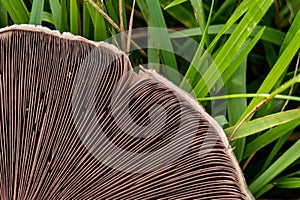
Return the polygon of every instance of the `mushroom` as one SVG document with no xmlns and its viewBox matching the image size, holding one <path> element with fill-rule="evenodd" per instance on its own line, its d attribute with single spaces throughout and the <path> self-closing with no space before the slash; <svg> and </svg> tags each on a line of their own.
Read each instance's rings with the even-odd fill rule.
<svg viewBox="0 0 300 200">
<path fill-rule="evenodd" d="M 43 27 L 37 27 L 30 25 L 15 25 L 0 29 L 0 165 L 0 200 L 13 199 L 17 200 L 34 199 L 187 199 L 254 199 L 247 188 L 243 175 L 225 135 L 222 129 L 216 122 L 192 97 L 152 70 L 141 69 L 139 73 L 133 71 L 128 57 L 114 46 L 103 42 L 94 42 L 67 33 L 61 34 Z"/>
</svg>

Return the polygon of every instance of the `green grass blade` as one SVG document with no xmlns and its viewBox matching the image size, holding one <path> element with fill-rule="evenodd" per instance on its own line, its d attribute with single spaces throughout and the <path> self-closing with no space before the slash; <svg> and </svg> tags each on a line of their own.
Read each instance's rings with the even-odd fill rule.
<svg viewBox="0 0 300 200">
<path fill-rule="evenodd" d="M 230 14 L 232 9 L 234 9 L 236 4 L 237 4 L 238 0 L 226 0 L 215 13 L 213 17 L 212 18 L 212 23 L 216 21 L 219 18 L 223 18 L 225 16 Z"/>
<path fill-rule="evenodd" d="M 265 116 L 245 123 L 241 125 L 235 136 L 235 139 L 242 138 L 262 131 L 291 121 L 300 118 L 300 109 L 293 109 L 295 110 L 284 111 L 286 112 L 281 112 Z M 225 132 L 228 136 L 232 133 L 235 128 L 235 126 L 233 126 L 226 129 L 225 128 Z"/>
<path fill-rule="evenodd" d="M 30 24 L 41 25 L 43 16 L 44 4 L 44 0 L 33 0 L 32 7 L 30 14 L 30 18 L 29 22 Z"/>
<path fill-rule="evenodd" d="M 74 33 L 72 34 L 78 35 L 79 33 L 79 23 L 78 23 L 80 19 L 79 16 L 79 12 L 77 2 L 77 0 L 70 0 L 70 29 L 71 33 Z"/>
<path fill-rule="evenodd" d="M 278 58 L 278 54 L 275 48 L 272 44 L 263 41 L 262 43 L 264 47 L 265 55 L 267 62 L 269 67 L 272 68 L 276 62 Z"/>
<path fill-rule="evenodd" d="M 197 25 L 197 23 L 195 17 L 191 11 L 192 8 L 190 4 L 186 3 L 184 3 L 188 5 L 181 5 L 181 4 L 174 7 L 171 7 L 165 11 L 172 16 L 172 17 L 180 22 L 189 28 L 196 27 Z M 170 0 L 159 0 L 161 7 L 164 8 L 170 3 Z"/>
<path fill-rule="evenodd" d="M 278 30 L 274 29 L 270 27 L 265 27 L 265 31 L 264 32 L 261 38 L 261 40 L 265 41 L 278 46 L 281 46 L 285 37 L 284 33 Z M 187 29 L 170 33 L 170 37 L 172 38 L 190 37 L 196 36 L 200 36 L 204 33 L 198 28 L 189 28 L 191 29 Z M 209 35 L 213 35 L 217 34 L 222 30 L 224 26 L 223 24 L 218 24 L 220 25 L 210 25 L 208 28 L 208 33 Z M 264 28 L 263 26 L 257 26 L 254 30 L 250 35 L 251 37 L 255 37 L 262 28 Z M 232 33 L 236 27 L 236 24 L 233 25 L 223 33 L 226 34 L 232 34 Z"/>
<path fill-rule="evenodd" d="M 87 6 L 89 5 L 86 3 L 84 3 L 83 6 L 83 21 L 82 23 L 83 29 L 82 31 L 83 37 L 90 39 L 93 39 L 93 24 L 92 20 L 90 16 L 90 13 Z"/>
<path fill-rule="evenodd" d="M 258 173 L 260 175 L 268 168 L 273 161 L 276 156 L 277 156 L 279 151 L 283 146 L 286 142 L 288 138 L 292 133 L 292 131 L 289 131 L 278 139 L 272 150 L 269 154 L 263 165 Z"/>
<path fill-rule="evenodd" d="M 55 23 L 51 14 L 52 13 L 50 13 L 43 11 L 42 16 L 42 21 L 50 23 L 54 25 L 55 25 Z"/>
<path fill-rule="evenodd" d="M 287 178 L 281 178 L 277 179 L 273 182 L 275 182 L 275 187 L 278 188 L 284 188 L 289 189 L 296 188 L 300 188 L 300 178 L 298 177 L 289 177 Z"/>
<path fill-rule="evenodd" d="M 68 12 L 66 0 L 61 0 L 60 12 L 59 25 L 59 29 L 62 33 L 63 32 L 69 31 L 68 22 Z"/>
<path fill-rule="evenodd" d="M 253 4 L 253 0 L 244 0 L 246 1 L 242 1 L 242 2 L 237 8 L 227 21 L 226 23 L 221 30 L 222 31 L 219 31 L 217 35 L 211 43 L 208 49 L 209 52 L 212 53 L 212 51 L 216 44 L 222 36 L 222 35 L 226 33 L 226 31 L 232 27 L 242 15 L 243 15 L 250 9 Z"/>
<path fill-rule="evenodd" d="M 258 90 L 257 93 L 269 93 L 273 88 L 277 82 L 280 78 L 282 74 L 286 69 L 289 65 L 294 56 L 297 52 L 300 46 L 300 28 L 297 33 L 291 41 L 290 43 L 282 54 L 279 58 L 274 66 Z M 257 104 L 262 100 L 255 97 L 244 112 L 240 119 L 240 120 L 248 113 L 253 109 L 254 109 Z"/>
<path fill-rule="evenodd" d="M 171 3 L 164 7 L 164 10 L 166 10 L 172 7 L 182 4 L 182 3 L 188 1 L 186 0 L 175 0 L 171 2 Z"/>
<path fill-rule="evenodd" d="M 279 174 L 283 171 L 295 161 L 299 158 L 300 154 L 300 140 L 299 140 L 291 147 L 279 158 L 261 175 L 252 183 L 250 184 L 249 188 L 251 192 L 255 194 L 256 193 L 273 179 Z"/>
<path fill-rule="evenodd" d="M 177 65 L 175 56 L 172 50 L 173 48 L 170 40 L 165 21 L 163 14 L 160 7 L 159 2 L 158 0 L 147 0 L 146 3 L 141 0 L 138 0 L 137 2 L 143 14 L 143 15 L 146 19 L 149 27 L 158 27 L 153 29 L 149 28 L 149 33 L 152 36 L 154 43 L 149 43 L 150 45 L 154 45 L 153 47 L 149 46 L 149 48 L 159 49 L 160 54 L 161 58 L 163 64 L 172 68 L 177 71 Z M 169 72 L 164 72 L 167 77 L 173 82 L 178 84 L 179 82 L 179 78 L 178 74 L 173 71 L 167 71 Z M 158 56 L 156 55 L 158 54 L 154 53 L 149 55 L 151 56 Z M 156 58 L 152 58 L 150 57 L 149 60 L 156 60 Z M 160 49 L 168 49 L 168 51 L 164 51 Z"/>
<path fill-rule="evenodd" d="M 247 44 L 247 40 L 246 42 L 246 46 L 241 48 L 241 52 L 238 52 L 237 55 L 236 59 L 234 59 L 230 66 L 224 73 L 222 76 L 222 79 L 225 84 L 235 72 L 238 67 L 249 54 L 254 47 L 261 38 L 265 30 L 264 26 L 251 41 Z M 244 110 L 247 108 L 245 107 L 243 110 Z"/>
<path fill-rule="evenodd" d="M 227 69 L 235 56 L 238 52 L 240 48 L 249 36 L 254 29 L 258 22 L 259 22 L 271 5 L 273 1 L 272 0 L 268 0 L 261 3 L 257 3 L 259 2 L 254 1 L 252 6 L 238 25 L 230 37 L 216 57 L 214 61 L 218 69 L 221 74 Z M 197 96 L 205 96 L 208 92 L 215 84 L 218 80 L 219 77 L 213 75 L 217 73 L 215 67 L 210 67 L 205 73 L 202 78 L 197 84 L 194 89 Z"/>
<path fill-rule="evenodd" d="M 113 0 L 106 0 L 105 3 L 105 4 L 108 14 L 115 23 L 119 25 L 120 23 L 119 12 L 118 8 L 119 4 L 119 1 Z M 124 26 L 125 30 L 127 29 Z M 117 5 L 114 5 L 115 4 Z"/>
<path fill-rule="evenodd" d="M 237 93 L 235 94 L 242 93 L 240 94 L 246 93 L 246 75 L 247 63 L 245 58 L 244 60 L 229 80 L 225 85 L 227 94 L 228 93 Z M 245 98 L 241 98 L 237 99 L 230 99 L 226 101 L 227 105 L 227 110 L 229 122 L 229 125 L 232 126 L 235 124 L 244 109 L 246 109 L 247 105 L 247 99 Z M 235 143 L 235 154 L 239 162 L 241 159 L 243 154 L 245 141 L 245 138 L 241 139 Z"/>
<path fill-rule="evenodd" d="M 273 188 L 274 188 L 274 184 L 272 183 L 266 185 L 255 194 L 255 198 L 258 198 L 265 193 L 269 191 Z"/>
<path fill-rule="evenodd" d="M 13 1 L 9 0 L 2 0 L 2 2 L 10 16 L 15 24 L 24 24 L 29 22 L 29 13 L 23 1 L 21 0 L 17 0 Z"/>
<path fill-rule="evenodd" d="M 109 36 L 108 32 L 108 27 L 106 23 L 106 21 L 102 15 L 90 5 L 88 5 L 88 10 L 89 8 L 91 18 L 92 18 L 94 29 L 94 40 L 97 41 L 102 41 L 108 38 Z M 104 9 L 104 5 L 100 2 L 96 2 L 96 3 L 101 9 L 105 11 Z"/>
<path fill-rule="evenodd" d="M 202 38 L 200 44 L 201 47 L 204 47 L 204 42 L 208 47 L 209 43 L 209 40 L 208 40 L 206 27 L 207 25 L 206 19 L 204 11 L 203 4 L 202 0 L 190 0 L 191 3 L 193 7 L 194 11 L 198 24 L 199 27 L 202 33 L 205 33 L 202 36 Z M 211 11 L 212 11 L 214 0 L 212 2 Z M 210 13 L 211 15 L 211 12 Z M 209 25 L 209 22 L 208 23 Z"/>
<path fill-rule="evenodd" d="M 7 11 L 3 4 L 2 4 L 1 0 L 0 1 L 0 27 L 4 27 L 8 25 L 8 18 Z"/>
<path fill-rule="evenodd" d="M 244 159 L 251 155 L 253 153 L 261 149 L 277 139 L 291 131 L 297 126 L 300 125 L 300 119 L 297 119 L 284 124 L 283 124 L 271 129 L 265 133 L 258 137 L 254 140 L 247 144 L 243 158 Z"/>
<path fill-rule="evenodd" d="M 289 45 L 293 38 L 296 33 L 297 35 L 297 33 L 300 29 L 300 12 L 298 12 L 294 19 L 292 24 L 287 34 L 286 35 L 286 36 L 280 49 L 280 54 L 282 54 L 287 47 Z"/>
<path fill-rule="evenodd" d="M 272 95 L 268 94 L 264 94 L 252 93 L 248 93 L 246 94 L 232 94 L 220 96 L 207 97 L 197 98 L 198 101 L 208 101 L 224 99 L 228 99 L 245 98 L 250 98 L 257 97 L 263 99 Z M 300 97 L 295 96 L 283 95 L 279 95 L 279 94 L 274 96 L 274 99 L 289 100 L 296 101 L 300 101 Z"/>
<path fill-rule="evenodd" d="M 54 22 L 55 28 L 59 30 L 60 28 L 60 5 L 59 0 L 49 0 L 50 7 L 52 14 L 52 15 Z"/>
</svg>

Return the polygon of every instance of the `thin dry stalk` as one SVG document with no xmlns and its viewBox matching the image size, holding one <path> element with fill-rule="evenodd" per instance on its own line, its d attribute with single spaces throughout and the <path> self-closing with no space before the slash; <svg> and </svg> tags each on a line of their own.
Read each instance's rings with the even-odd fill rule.
<svg viewBox="0 0 300 200">
<path fill-rule="evenodd" d="M 85 0 L 96 9 L 108 22 L 109 23 L 119 32 L 121 32 L 121 28 L 105 13 L 96 3 L 91 0 Z"/>
<path fill-rule="evenodd" d="M 298 57 L 295 69 L 293 76 L 294 79 L 297 75 L 298 68 L 299 68 L 300 55 L 299 53 Z M 294 84 L 293 84 L 290 89 L 289 92 L 289 96 L 291 96 L 293 92 L 294 88 Z M 281 110 L 282 111 L 284 111 L 289 102 L 289 100 L 287 100 Z"/>
<path fill-rule="evenodd" d="M 120 30 L 122 45 L 122 50 L 126 51 L 125 50 L 126 45 L 125 41 L 126 41 L 125 39 L 125 35 L 124 30 L 125 32 L 124 26 L 123 11 L 123 0 L 119 0 L 119 7 L 120 23 Z"/>
<path fill-rule="evenodd" d="M 129 28 L 128 34 L 127 43 L 126 53 L 128 54 L 130 51 L 131 38 L 132 34 L 133 21 L 135 6 L 135 0 L 133 0 L 133 3 L 130 17 Z"/>
</svg>

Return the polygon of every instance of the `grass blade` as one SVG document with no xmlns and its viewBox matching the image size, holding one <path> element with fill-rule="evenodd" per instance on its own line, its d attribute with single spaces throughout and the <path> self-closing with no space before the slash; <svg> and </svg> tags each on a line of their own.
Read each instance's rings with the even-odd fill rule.
<svg viewBox="0 0 300 200">
<path fill-rule="evenodd" d="M 17 0 L 13 1 L 9 0 L 2 0 L 2 2 L 10 16 L 15 24 L 21 24 L 28 23 L 29 21 L 29 13 L 23 1 L 21 0 Z"/>
<path fill-rule="evenodd" d="M 300 46 L 300 28 L 297 33 L 291 41 L 285 50 L 279 58 L 274 66 L 258 90 L 257 93 L 269 93 L 273 88 L 277 82 L 280 78 L 282 74 L 286 69 L 294 56 L 297 52 Z M 254 98 L 244 112 L 240 119 L 240 120 L 246 116 L 249 112 L 255 108 L 255 107 L 261 100 L 257 98 Z"/>
<path fill-rule="evenodd" d="M 300 109 L 293 109 L 295 110 L 284 111 L 286 112 L 281 112 L 265 116 L 245 123 L 241 125 L 240 129 L 237 132 L 234 138 L 236 139 L 245 137 L 273 127 L 289 122 L 296 119 L 300 118 Z M 227 135 L 232 133 L 232 132 L 235 128 L 235 126 L 228 128 L 224 130 Z"/>
<path fill-rule="evenodd" d="M 52 13 L 50 13 L 43 11 L 42 16 L 42 21 L 44 21 L 52 24 L 55 25 L 55 23 L 51 14 Z"/>
<path fill-rule="evenodd" d="M 283 177 L 285 178 L 280 178 L 275 180 L 274 183 L 275 181 L 275 187 L 278 188 L 290 188 L 288 189 L 296 188 L 300 188 L 300 178 L 298 177 Z"/>
<path fill-rule="evenodd" d="M 89 4 L 85 3 L 83 5 L 83 24 L 82 22 L 83 29 L 82 31 L 83 37 L 90 39 L 94 38 L 93 37 L 93 24 L 92 20 L 90 16 L 90 13 L 88 9 Z"/>
<path fill-rule="evenodd" d="M 246 93 L 246 75 L 247 63 L 245 58 L 242 63 L 231 77 L 227 83 L 225 84 L 226 90 L 229 93 L 237 93 L 235 94 L 242 93 L 240 94 Z M 241 98 L 237 99 L 230 99 L 226 101 L 229 123 L 230 126 L 234 125 L 239 118 L 239 117 L 242 113 L 242 111 L 246 109 L 247 105 L 247 99 L 245 98 Z M 245 138 L 242 138 L 235 143 L 235 154 L 239 162 L 241 159 L 243 154 L 245 141 Z"/>
<path fill-rule="evenodd" d="M 247 144 L 243 158 L 244 159 L 251 155 L 253 153 L 261 149 L 277 139 L 291 131 L 297 126 L 300 125 L 300 119 L 297 119 L 281 125 L 280 125 L 270 130 L 258 137 L 254 140 Z"/>
<path fill-rule="evenodd" d="M 300 157 L 300 140 L 299 140 L 290 148 L 278 159 L 261 175 L 249 186 L 250 191 L 255 194 L 256 193 L 273 179 Z"/>
<path fill-rule="evenodd" d="M 44 0 L 33 0 L 32 7 L 30 15 L 30 19 L 29 22 L 30 24 L 41 25 L 43 16 L 44 4 Z"/>
<path fill-rule="evenodd" d="M 278 46 L 281 46 L 285 37 L 284 33 L 278 30 L 269 27 L 265 27 L 265 30 L 262 36 L 261 35 L 261 40 L 265 41 Z M 198 28 L 189 28 L 191 29 L 187 29 L 170 33 L 170 38 L 176 38 L 187 37 L 200 36 L 204 33 Z M 208 28 L 208 34 L 213 35 L 217 34 L 223 29 L 224 25 L 225 24 L 220 24 L 218 25 L 210 25 Z M 250 35 L 251 37 L 255 37 L 258 33 L 265 26 L 257 26 L 254 30 Z M 236 27 L 236 23 L 234 25 L 225 31 L 224 34 L 232 34 L 232 33 Z"/>
<path fill-rule="evenodd" d="M 192 7 L 191 8 L 190 4 L 186 3 L 187 5 L 188 6 L 181 5 L 183 4 L 178 4 L 177 6 L 171 7 L 166 10 L 166 12 L 172 16 L 172 17 L 180 22 L 189 28 L 196 27 L 197 25 L 197 23 L 195 17 L 191 11 Z M 161 7 L 164 8 L 170 3 L 170 0 L 159 0 Z"/>
<path fill-rule="evenodd" d="M 59 25 L 59 29 L 62 33 L 63 32 L 69 31 L 68 22 L 68 15 L 67 10 L 68 12 L 66 0 L 61 0 L 60 12 Z"/>
<path fill-rule="evenodd" d="M 188 1 L 186 0 L 175 0 L 173 1 L 166 6 L 165 5 L 164 10 L 166 10 L 172 7 L 182 4 L 182 3 Z"/>
<path fill-rule="evenodd" d="M 0 27 L 4 27 L 8 25 L 8 18 L 7 11 L 3 4 L 2 4 L 1 0 L 0 1 Z"/>
<path fill-rule="evenodd" d="M 148 47 L 151 48 L 158 49 L 160 53 L 161 59 L 163 64 L 172 68 L 177 71 L 177 65 L 175 57 L 172 50 L 173 48 L 169 36 L 163 14 L 160 7 L 158 0 L 147 0 L 145 5 L 142 0 L 138 0 L 137 3 L 146 19 L 149 27 L 158 27 L 153 29 L 150 28 L 149 31 L 153 38 L 154 43 L 149 43 L 150 45 L 154 44 L 154 46 L 152 47 Z M 169 79 L 175 83 L 179 84 L 179 79 L 178 74 L 171 71 L 167 71 L 169 72 L 164 74 L 169 78 Z M 149 55 L 152 56 L 157 56 L 157 54 L 156 53 Z M 154 60 L 157 58 L 151 58 L 150 56 L 149 60 Z M 169 51 L 164 51 L 161 49 L 166 49 Z"/>
<path fill-rule="evenodd" d="M 76 35 L 80 34 L 79 33 L 79 23 L 78 23 L 80 19 L 78 14 L 79 10 L 78 9 L 77 0 L 70 0 L 70 29 L 71 33 L 72 33 Z"/>
<path fill-rule="evenodd" d="M 248 45 L 246 40 L 245 45 L 246 45 L 245 47 L 241 47 L 241 52 L 238 53 L 236 59 L 234 59 L 230 65 L 230 68 L 227 69 L 222 76 L 222 79 L 225 84 L 235 72 L 239 66 L 245 59 L 249 54 L 254 47 L 261 38 L 265 30 L 264 26 L 251 41 L 250 41 Z M 242 109 L 243 110 L 247 109 L 246 108 Z"/>
<path fill-rule="evenodd" d="M 260 3 L 253 1 L 252 6 L 238 25 L 228 40 L 218 54 L 214 60 L 215 63 L 218 69 L 221 74 L 227 69 L 232 60 L 239 50 L 242 45 L 250 35 L 250 34 L 254 29 L 258 22 L 259 22 L 271 5 L 273 1 L 272 0 L 268 0 Z M 216 68 L 210 67 L 205 73 L 200 81 L 196 85 L 194 90 L 197 96 L 205 96 L 218 80 L 219 77 L 213 76 L 216 72 Z"/>
<path fill-rule="evenodd" d="M 60 7 L 59 0 L 49 0 L 50 7 L 52 14 L 52 15 L 54 22 L 55 28 L 59 30 L 60 28 L 60 9 L 61 11 Z"/>
</svg>

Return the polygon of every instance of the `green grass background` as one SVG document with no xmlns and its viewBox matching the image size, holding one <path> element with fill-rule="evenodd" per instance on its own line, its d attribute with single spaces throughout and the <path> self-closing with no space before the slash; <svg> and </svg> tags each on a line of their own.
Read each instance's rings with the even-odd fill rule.
<svg viewBox="0 0 300 200">
<path fill-rule="evenodd" d="M 178 30 L 172 33 L 167 31 L 159 33 L 159 37 L 155 37 L 155 42 L 166 45 L 173 49 L 172 39 L 179 38 L 183 34 L 194 39 L 199 42 L 199 47 L 191 63 L 184 62 L 177 55 L 157 49 L 145 49 L 146 55 L 139 52 L 131 52 L 130 58 L 134 66 L 144 62 L 161 63 L 171 67 L 183 75 L 184 79 L 190 83 L 198 101 L 208 108 L 211 100 L 226 98 L 226 105 L 227 115 L 217 117 L 223 119 L 225 132 L 230 136 L 238 124 L 243 121 L 231 144 L 245 175 L 250 190 L 256 198 L 285 198 L 289 199 L 300 198 L 300 139 L 299 125 L 300 121 L 300 93 L 299 86 L 300 78 L 298 65 L 300 41 L 300 0 L 294 0 L 198 0 L 136 0 L 134 8 L 132 0 L 122 0 L 122 20 L 120 16 L 119 1 L 115 0 L 94 1 L 99 8 L 106 13 L 117 26 L 129 30 L 130 15 L 133 9 L 133 28 L 148 27 L 168 28 Z M 83 0 L 0 0 L 0 27 L 15 24 L 31 24 L 42 25 L 62 32 L 67 31 L 97 41 L 105 40 L 121 31 L 114 27 L 89 3 Z M 213 87 L 218 88 L 218 77 L 214 76 L 216 68 L 220 72 L 226 89 L 226 95 L 210 97 L 209 92 Z M 202 48 L 206 48 L 208 55 L 213 57 L 215 66 L 209 66 L 202 76 L 196 72 L 202 66 L 206 55 L 202 53 Z M 189 44 L 178 44 L 182 51 L 189 51 Z M 184 83 L 176 82 L 180 87 L 190 92 Z M 171 73 L 165 72 L 163 76 L 174 79 Z M 122 49 L 122 43 L 117 44 Z M 209 79 L 209 83 L 204 82 Z M 120 21 L 123 21 L 122 27 Z"/>
</svg>

